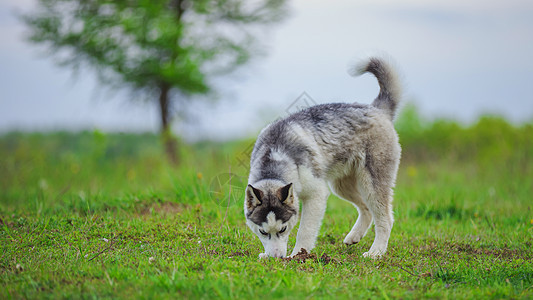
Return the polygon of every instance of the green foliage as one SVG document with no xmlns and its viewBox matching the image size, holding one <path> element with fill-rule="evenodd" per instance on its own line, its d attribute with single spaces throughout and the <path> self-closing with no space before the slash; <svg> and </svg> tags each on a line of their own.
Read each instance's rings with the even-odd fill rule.
<svg viewBox="0 0 533 300">
<path fill-rule="evenodd" d="M 332 260 L 312 259 L 303 262 L 276 260 L 258 260 L 262 245 L 245 225 L 240 200 L 230 201 L 230 207 L 213 199 L 212 178 L 230 172 L 246 179 L 248 170 L 236 161 L 245 159 L 251 141 L 216 144 L 208 142 L 181 147 L 183 162 L 177 169 L 165 163 L 158 136 L 151 134 L 110 134 L 98 132 L 30 134 L 10 133 L 0 138 L 0 298 L 415 298 L 533 298 L 533 215 L 531 208 L 533 161 L 530 125 L 512 126 L 500 118 L 484 117 L 469 127 L 447 121 L 427 122 L 411 111 L 412 124 L 406 126 L 400 115 L 398 125 L 404 158 L 400 167 L 394 201 L 395 223 L 387 255 L 378 261 L 363 259 L 361 254 L 369 249 L 374 237 L 372 229 L 358 245 L 347 247 L 341 243 L 356 218 L 356 209 L 332 195 L 314 253 L 320 258 L 325 254 Z M 289 243 L 294 246 L 294 232 Z"/>
<path fill-rule="evenodd" d="M 484 165 L 492 164 L 494 168 L 511 166 L 519 172 L 527 172 L 528 162 L 533 156 L 533 124 L 526 124 L 516 127 L 508 123 L 505 119 L 495 116 L 483 116 L 473 125 L 466 127 L 452 121 L 440 120 L 429 122 L 422 119 L 413 105 L 407 105 L 396 122 L 396 127 L 400 137 L 400 141 L 406 150 L 403 156 L 403 160 L 448 160 L 458 162 L 472 162 Z"/>
<path fill-rule="evenodd" d="M 39 0 L 37 11 L 22 17 L 30 30 L 30 38 L 33 42 L 47 46 L 51 54 L 57 59 L 59 64 L 78 68 L 82 63 L 97 69 L 103 83 L 151 91 L 164 84 L 177 89 L 184 94 L 206 93 L 210 88 L 207 75 L 228 71 L 247 62 L 256 52 L 255 41 L 250 29 L 281 20 L 285 15 L 285 1 L 277 0 L 267 0 L 248 3 L 238 0 L 211 0 L 189 1 L 185 0 L 129 1 L 116 1 L 100 0 L 94 1 L 72 0 Z"/>
</svg>

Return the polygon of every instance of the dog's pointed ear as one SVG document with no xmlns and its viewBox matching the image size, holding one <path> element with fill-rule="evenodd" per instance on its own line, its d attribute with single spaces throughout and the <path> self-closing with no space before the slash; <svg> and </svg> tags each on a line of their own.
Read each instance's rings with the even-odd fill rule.
<svg viewBox="0 0 533 300">
<path fill-rule="evenodd" d="M 281 202 L 287 205 L 292 205 L 294 202 L 293 183 L 289 183 L 289 184 L 285 186 L 278 189 L 277 194 L 277 195 Z"/>
<path fill-rule="evenodd" d="M 246 191 L 246 205 L 248 209 L 249 210 L 253 208 L 262 204 L 263 193 L 261 190 L 254 187 L 250 184 L 248 184 Z"/>
</svg>

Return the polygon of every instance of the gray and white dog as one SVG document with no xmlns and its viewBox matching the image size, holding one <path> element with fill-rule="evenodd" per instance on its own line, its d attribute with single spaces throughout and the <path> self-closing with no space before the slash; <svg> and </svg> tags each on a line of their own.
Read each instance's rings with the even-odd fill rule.
<svg viewBox="0 0 533 300">
<path fill-rule="evenodd" d="M 298 221 L 299 200 L 302 204 L 301 219 L 292 256 L 296 255 L 302 247 L 308 251 L 314 248 L 316 240 L 326 208 L 326 204 L 330 191 L 355 205 L 359 214 L 355 224 L 343 241 L 348 245 L 357 243 L 364 237 L 373 220 L 375 225 L 375 239 L 369 251 L 364 253 L 364 257 L 377 258 L 386 252 L 393 223 L 392 198 L 401 152 L 397 134 L 392 125 L 401 95 L 397 75 L 388 63 L 381 59 L 371 58 L 354 71 L 354 75 L 370 72 L 377 78 L 380 88 L 379 96 L 370 105 L 337 103 L 312 106 L 271 124 L 262 130 L 255 144 L 251 158 L 251 169 L 245 194 L 244 209 L 247 225 L 260 239 L 266 251 L 258 257 L 286 257 L 289 234 Z"/>
</svg>

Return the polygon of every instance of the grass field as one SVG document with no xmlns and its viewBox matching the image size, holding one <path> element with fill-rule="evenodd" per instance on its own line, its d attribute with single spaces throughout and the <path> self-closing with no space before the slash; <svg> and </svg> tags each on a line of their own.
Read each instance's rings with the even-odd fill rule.
<svg viewBox="0 0 533 300">
<path fill-rule="evenodd" d="M 357 211 L 347 203 L 331 196 L 313 257 L 304 261 L 259 260 L 258 255 L 263 249 L 258 239 L 246 228 L 242 211 L 242 187 L 248 171 L 245 163 L 252 140 L 221 144 L 203 143 L 181 146 L 182 165 L 174 169 L 165 162 L 158 137 L 150 134 L 105 134 L 100 132 L 28 134 L 12 133 L 0 136 L 0 298 L 237 298 L 260 299 L 283 298 L 533 298 L 533 125 L 514 126 L 499 118 L 485 117 L 467 128 L 450 121 L 423 122 L 413 109 L 407 108 L 396 124 L 404 151 L 395 192 L 394 211 L 396 220 L 386 256 L 378 260 L 364 259 L 361 254 L 369 249 L 374 237 L 372 229 L 359 245 L 345 246 L 342 241 L 357 217 Z M 229 192 L 228 173 L 234 174 Z M 289 244 L 294 245 L 294 231 Z"/>
</svg>

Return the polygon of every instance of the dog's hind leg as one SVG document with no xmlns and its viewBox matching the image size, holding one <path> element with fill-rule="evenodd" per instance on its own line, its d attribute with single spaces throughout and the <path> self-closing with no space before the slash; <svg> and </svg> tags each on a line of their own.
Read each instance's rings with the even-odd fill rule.
<svg viewBox="0 0 533 300">
<path fill-rule="evenodd" d="M 358 218 L 351 230 L 346 236 L 344 240 L 345 244 L 349 245 L 358 243 L 366 234 L 372 222 L 372 215 L 369 209 L 362 199 L 357 187 L 357 180 L 355 175 L 348 175 L 348 176 L 338 179 L 330 183 L 330 187 L 335 194 L 345 200 L 350 202 L 355 205 L 358 211 Z"/>
<path fill-rule="evenodd" d="M 392 196 L 375 194 L 370 194 L 367 199 L 368 205 L 373 217 L 375 226 L 375 238 L 373 244 L 368 252 L 363 253 L 363 257 L 377 258 L 384 254 L 387 250 L 388 242 L 393 225 L 392 205 L 391 204 Z"/>
<path fill-rule="evenodd" d="M 371 160 L 358 172 L 358 188 L 361 193 L 362 198 L 372 215 L 375 226 L 375 239 L 369 251 L 363 254 L 364 257 L 377 258 L 384 254 L 387 250 L 388 242 L 393 225 L 392 198 L 393 193 L 392 189 L 394 184 L 398 162 L 393 162 L 387 167 L 382 167 Z M 367 153 L 367 160 L 370 159 Z"/>
</svg>

